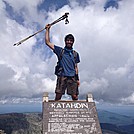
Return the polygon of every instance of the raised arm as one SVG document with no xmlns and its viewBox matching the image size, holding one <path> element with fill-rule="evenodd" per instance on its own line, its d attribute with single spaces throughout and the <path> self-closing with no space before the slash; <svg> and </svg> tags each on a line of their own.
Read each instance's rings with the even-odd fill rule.
<svg viewBox="0 0 134 134">
<path fill-rule="evenodd" d="M 50 30 L 51 25 L 49 24 L 47 24 L 45 28 L 46 29 L 45 36 L 45 42 L 47 46 L 49 46 L 53 51 L 54 49 L 54 44 L 50 42 L 50 36 L 49 38 Z"/>
</svg>

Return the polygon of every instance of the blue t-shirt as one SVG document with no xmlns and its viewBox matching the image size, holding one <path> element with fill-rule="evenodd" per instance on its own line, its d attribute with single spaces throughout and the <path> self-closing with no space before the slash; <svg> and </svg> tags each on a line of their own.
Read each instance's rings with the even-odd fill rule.
<svg viewBox="0 0 134 134">
<path fill-rule="evenodd" d="M 65 48 L 64 49 L 64 54 L 63 52 L 62 57 L 60 61 L 60 66 L 61 66 L 63 70 L 62 71 L 61 76 L 75 76 L 76 71 L 75 70 L 75 64 L 80 62 L 79 54 L 76 52 L 76 58 L 74 58 L 74 56 L 73 52 L 74 54 L 73 50 L 69 50 Z M 54 48 L 54 52 L 57 56 L 59 60 L 60 59 L 61 53 L 63 49 L 64 48 L 55 45 Z"/>
</svg>

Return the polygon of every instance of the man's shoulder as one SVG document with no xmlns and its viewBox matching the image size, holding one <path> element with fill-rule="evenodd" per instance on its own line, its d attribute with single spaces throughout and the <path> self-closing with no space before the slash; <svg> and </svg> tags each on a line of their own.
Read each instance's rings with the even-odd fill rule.
<svg viewBox="0 0 134 134">
<path fill-rule="evenodd" d="M 62 52 L 63 48 L 59 46 L 55 45 L 54 44 L 54 48 L 53 52 L 59 57 L 61 52 Z"/>
<path fill-rule="evenodd" d="M 60 46 L 54 45 L 54 48 L 58 49 L 56 48 L 60 49 L 64 49 Z"/>
<path fill-rule="evenodd" d="M 63 48 L 59 46 L 55 45 L 54 46 L 54 52 L 60 52 Z"/>
</svg>

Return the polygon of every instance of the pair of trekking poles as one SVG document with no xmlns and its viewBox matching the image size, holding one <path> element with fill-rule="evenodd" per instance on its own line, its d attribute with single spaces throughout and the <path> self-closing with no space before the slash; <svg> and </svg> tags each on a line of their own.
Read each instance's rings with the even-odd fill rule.
<svg viewBox="0 0 134 134">
<path fill-rule="evenodd" d="M 45 28 L 41 29 L 33 34 L 29 36 L 14 44 L 13 46 L 18 46 L 27 40 L 39 33 L 45 30 L 47 28 L 43 27 Z M 49 24 L 50 25 L 52 26 L 53 25 L 59 22 L 60 22 L 60 21 L 65 19 L 65 24 L 68 24 L 69 23 L 68 18 L 69 13 L 65 13 L 65 14 L 56 20 Z"/>
</svg>

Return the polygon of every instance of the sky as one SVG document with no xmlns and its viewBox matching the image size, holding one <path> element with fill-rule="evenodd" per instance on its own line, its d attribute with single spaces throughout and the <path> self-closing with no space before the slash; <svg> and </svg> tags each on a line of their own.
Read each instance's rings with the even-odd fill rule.
<svg viewBox="0 0 134 134">
<path fill-rule="evenodd" d="M 0 24 L 0 104 L 22 104 L 26 103 L 30 104 L 42 102 L 42 97 L 44 92 L 49 92 L 49 98 L 53 100 L 55 91 L 56 77 L 54 74 L 54 70 L 57 60 L 56 56 L 46 45 L 44 41 L 44 31 L 26 41 L 22 44 L 18 46 L 13 46 L 13 44 L 19 41 L 45 27 L 45 25 L 52 22 L 65 14 L 63 13 L 69 12 L 69 24 L 67 25 L 62 21 L 52 26 L 50 33 L 51 42 L 59 46 L 64 47 L 64 36 L 71 32 L 75 37 L 74 49 L 79 52 L 81 61 L 79 64 L 79 72 L 81 84 L 79 90 L 80 92 L 79 99 L 85 99 L 87 94 L 91 92 L 97 104 L 102 104 L 104 103 L 122 105 L 134 105 L 134 47 L 134 18 L 134 4 L 133 0 L 79 0 L 54 0 L 36 0 L 32 1 L 26 0 L 21 1 L 17 0 L 0 0 L 0 15 L 1 19 Z M 62 99 L 71 99 L 66 94 Z"/>
</svg>

